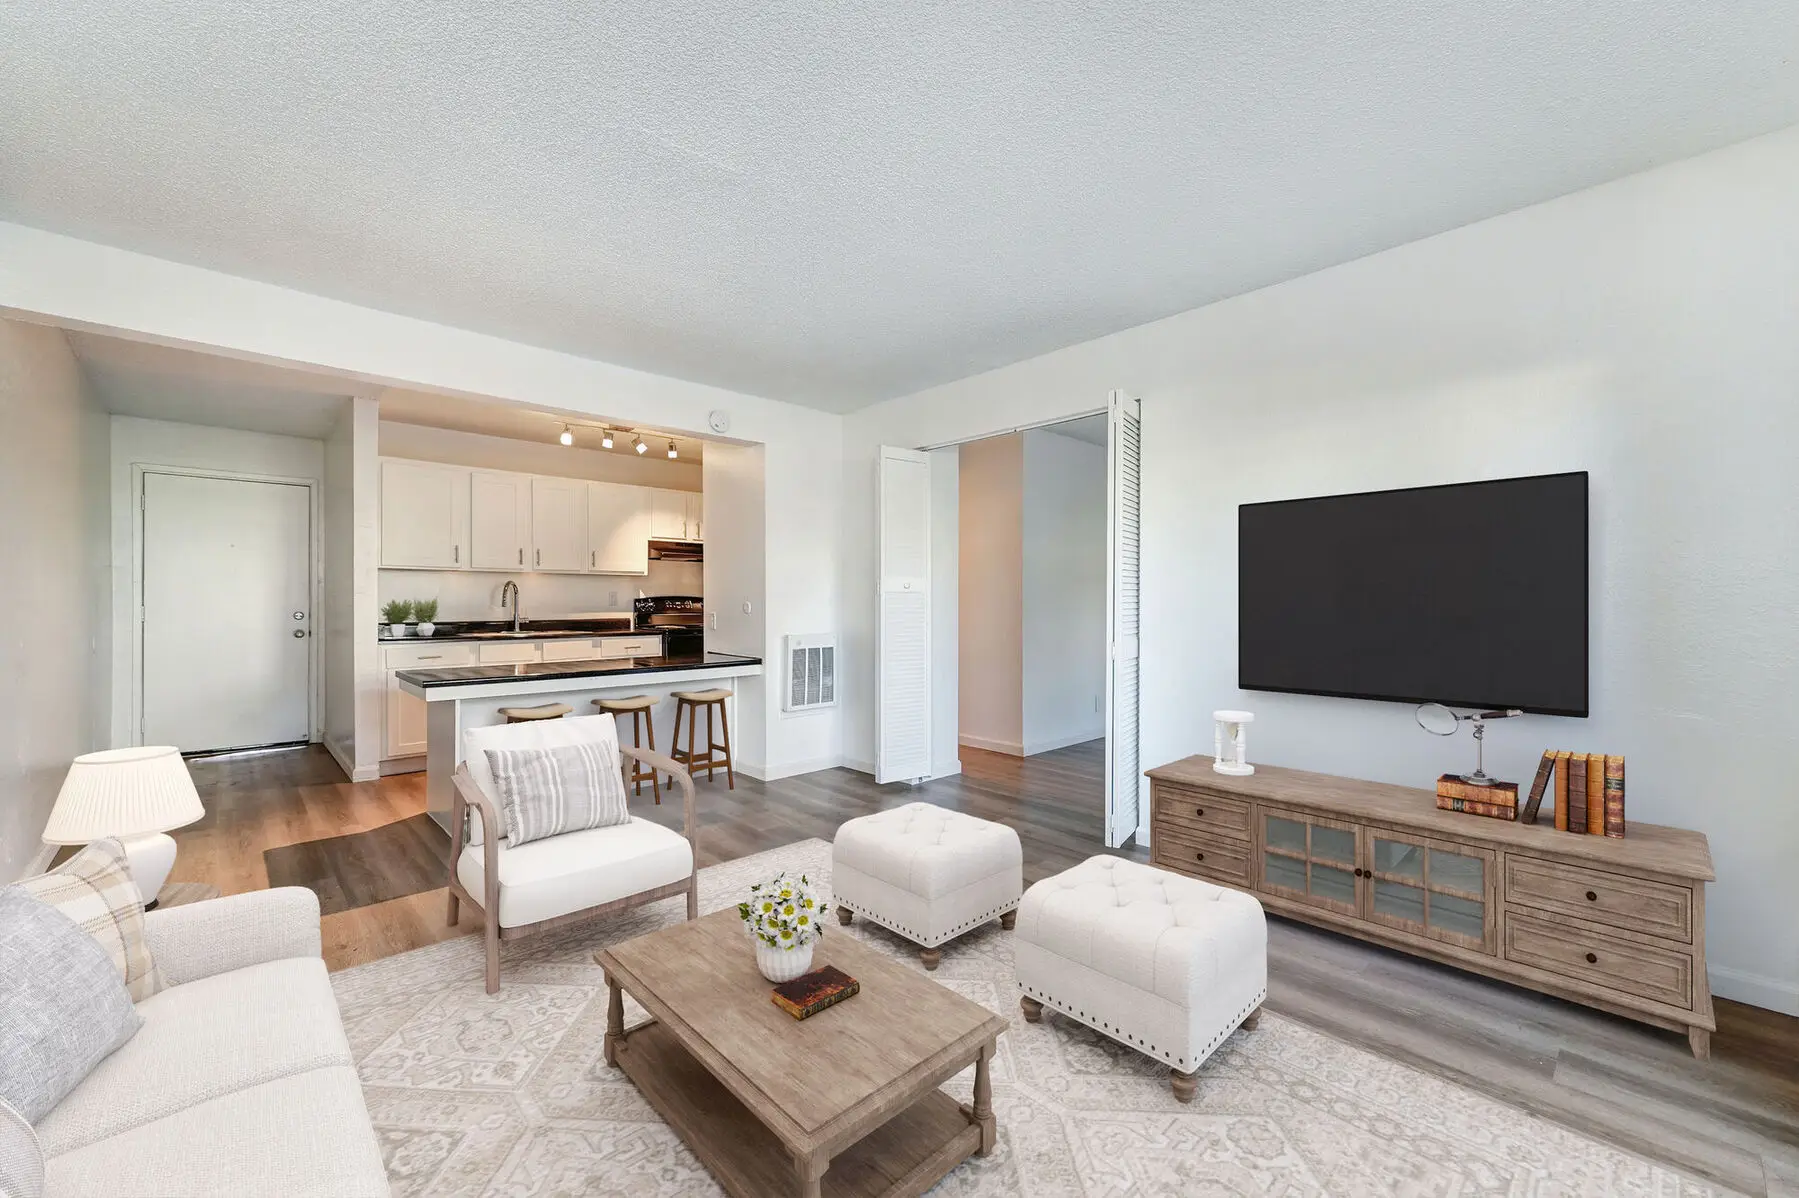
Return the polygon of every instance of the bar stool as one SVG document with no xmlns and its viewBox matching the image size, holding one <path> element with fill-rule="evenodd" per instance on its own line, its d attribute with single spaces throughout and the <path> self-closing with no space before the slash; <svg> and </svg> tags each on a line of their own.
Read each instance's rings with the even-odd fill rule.
<svg viewBox="0 0 1799 1198">
<path fill-rule="evenodd" d="M 670 756 L 685 765 L 691 776 L 704 769 L 709 781 L 715 768 L 722 766 L 727 770 L 728 787 L 734 790 L 734 773 L 725 703 L 734 693 L 723 688 L 703 691 L 675 691 L 672 696 L 677 700 L 676 714 Z M 697 756 L 694 743 L 698 709 L 706 709 L 708 730 L 705 756 Z M 688 724 L 687 749 L 678 748 L 682 711 L 687 712 Z M 717 708 L 722 740 L 714 735 L 713 707 Z"/>
<path fill-rule="evenodd" d="M 504 716 L 508 724 L 563 718 L 574 709 L 562 703 L 553 703 L 533 707 L 511 707 L 498 709 L 498 714 Z"/>
<path fill-rule="evenodd" d="M 655 751 L 653 724 L 653 709 L 657 701 L 654 696 L 643 695 L 623 698 L 595 698 L 591 703 L 602 711 L 612 714 L 617 722 L 628 713 L 631 717 L 633 728 L 633 746 Z M 658 771 L 631 758 L 631 769 L 625 780 L 633 785 L 633 793 L 641 795 L 641 781 L 651 781 L 656 804 L 662 803 Z"/>
</svg>

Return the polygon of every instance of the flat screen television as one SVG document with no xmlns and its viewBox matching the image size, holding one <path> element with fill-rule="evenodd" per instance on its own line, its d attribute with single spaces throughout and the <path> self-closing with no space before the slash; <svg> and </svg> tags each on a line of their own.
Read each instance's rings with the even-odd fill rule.
<svg viewBox="0 0 1799 1198">
<path fill-rule="evenodd" d="M 1571 473 L 1241 505 L 1239 509 L 1239 686 L 1244 689 L 1523 711 L 1581 717 L 1588 715 L 1588 475 Z"/>
</svg>

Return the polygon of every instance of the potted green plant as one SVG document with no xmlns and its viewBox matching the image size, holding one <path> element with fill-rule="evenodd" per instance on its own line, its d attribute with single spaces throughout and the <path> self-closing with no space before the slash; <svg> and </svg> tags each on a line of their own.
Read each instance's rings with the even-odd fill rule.
<svg viewBox="0 0 1799 1198">
<path fill-rule="evenodd" d="M 422 637 L 429 637 L 435 634 L 434 622 L 438 611 L 438 600 L 435 598 L 414 600 L 412 604 L 413 614 L 418 622 L 417 634 Z"/>
<path fill-rule="evenodd" d="M 823 934 L 819 901 L 807 877 L 783 872 L 765 881 L 752 885 L 747 900 L 738 904 L 738 912 L 755 944 L 758 969 L 767 980 L 778 984 L 800 976 L 810 970 L 814 944 Z"/>
<path fill-rule="evenodd" d="M 404 636 L 409 634 L 407 623 L 412 617 L 413 608 L 410 600 L 393 599 L 385 603 L 382 608 L 383 620 L 388 627 L 391 636 Z"/>
</svg>

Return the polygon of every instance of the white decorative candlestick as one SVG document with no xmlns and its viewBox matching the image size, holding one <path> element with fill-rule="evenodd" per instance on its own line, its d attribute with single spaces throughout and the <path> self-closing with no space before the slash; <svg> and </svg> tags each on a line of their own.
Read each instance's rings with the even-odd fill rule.
<svg viewBox="0 0 1799 1198">
<path fill-rule="evenodd" d="M 1254 767 L 1246 762 L 1246 725 L 1254 721 L 1254 714 L 1246 711 L 1220 710 L 1213 713 L 1215 724 L 1215 747 L 1213 769 L 1219 773 L 1235 776 L 1246 776 L 1255 773 Z M 1227 744 L 1230 750 L 1229 759 L 1226 754 Z"/>
</svg>

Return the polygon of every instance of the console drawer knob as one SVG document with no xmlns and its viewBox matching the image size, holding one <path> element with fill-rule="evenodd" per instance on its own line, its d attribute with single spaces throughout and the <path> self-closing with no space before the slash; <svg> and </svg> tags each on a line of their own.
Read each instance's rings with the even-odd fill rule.
<svg viewBox="0 0 1799 1198">
<path fill-rule="evenodd" d="M 1591 902 L 1596 902 L 1598 897 L 1595 891 L 1589 890 L 1585 893 L 1586 899 Z"/>
<path fill-rule="evenodd" d="M 1597 964 L 1597 957 L 1595 953 L 1589 952 L 1584 956 L 1588 964 Z"/>
</svg>

